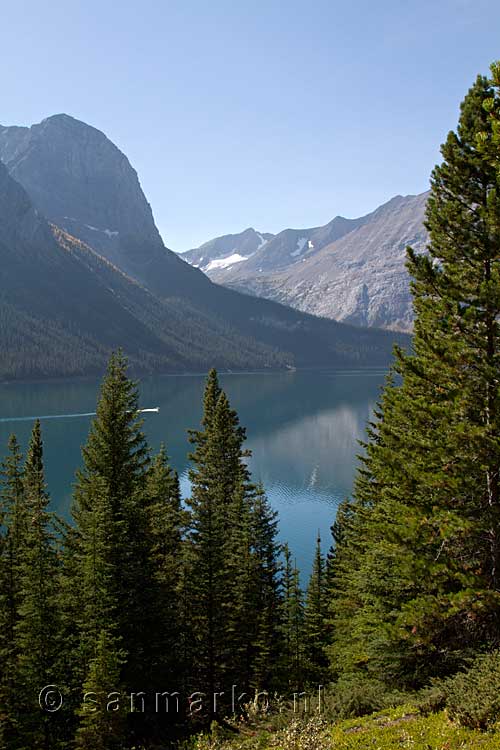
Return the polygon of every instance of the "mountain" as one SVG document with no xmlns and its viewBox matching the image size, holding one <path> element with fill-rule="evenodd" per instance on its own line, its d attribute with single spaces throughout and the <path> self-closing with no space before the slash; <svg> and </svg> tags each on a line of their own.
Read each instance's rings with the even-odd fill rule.
<svg viewBox="0 0 500 750">
<path fill-rule="evenodd" d="M 259 273 L 279 270 L 306 257 L 309 257 L 325 246 L 362 224 L 364 218 L 351 220 L 338 216 L 324 226 L 307 229 L 287 229 L 276 235 L 255 232 L 252 228 L 241 233 L 219 237 L 181 255 L 184 260 L 216 278 L 220 275 L 224 280 L 226 270 L 236 264 L 245 263 L 239 268 L 244 268 L 246 273 Z"/>
<path fill-rule="evenodd" d="M 142 191 L 137 174 L 124 154 L 100 131 L 67 115 L 62 114 L 50 117 L 30 127 L 0 127 L 0 158 L 7 167 L 12 177 L 22 185 L 39 211 L 50 221 L 87 244 L 127 273 L 162 294 L 180 293 L 193 288 L 193 276 L 175 253 L 166 250 L 153 218 L 152 210 Z"/>
<path fill-rule="evenodd" d="M 368 215 L 352 220 L 337 217 L 324 227 L 302 230 L 285 230 L 274 237 L 247 260 L 226 268 L 216 264 L 215 258 L 207 271 L 212 279 L 231 288 L 284 303 L 306 312 L 361 326 L 369 326 L 408 331 L 412 328 L 413 316 L 408 274 L 405 267 L 406 247 L 410 245 L 420 252 L 425 250 L 428 236 L 423 225 L 427 193 L 414 196 L 397 196 Z"/>
<path fill-rule="evenodd" d="M 206 368 L 209 363 L 219 361 L 219 367 L 283 366 L 291 361 L 291 357 L 228 330 L 227 325 L 219 324 L 196 311 L 156 297 L 83 243 L 46 221 L 32 203 L 24 189 L 10 177 L 4 165 L 0 162 L 0 348 L 0 378 L 42 377 L 101 373 L 111 349 L 121 346 L 125 349 L 136 372 L 171 371 Z"/>
<path fill-rule="evenodd" d="M 217 268 L 225 268 L 242 261 L 246 260 L 273 238 L 272 234 L 258 232 L 251 227 L 238 234 L 232 234 L 218 237 L 205 243 L 201 246 L 181 254 L 182 258 L 196 268 L 200 268 L 203 272 L 208 272 Z"/>
<path fill-rule="evenodd" d="M 71 365 L 61 353 L 62 345 L 51 342 L 42 350 L 32 335 L 26 351 L 26 365 L 21 367 L 21 353 L 4 371 L 4 378 L 18 369 L 24 373 L 86 372 L 100 367 L 111 346 L 122 345 L 139 371 L 183 371 L 204 370 L 213 365 L 228 369 L 326 365 L 343 367 L 387 364 L 395 336 L 381 331 L 364 331 L 300 312 L 273 302 L 240 293 L 217 285 L 164 246 L 136 173 L 126 158 L 102 132 L 66 115 L 57 115 L 29 128 L 0 126 L 0 156 L 11 176 L 3 169 L 4 189 L 13 192 L 13 183 L 23 187 L 18 200 L 32 206 L 17 218 L 15 242 L 3 232 L 11 208 L 4 206 L 4 218 L 0 217 L 0 238 L 6 254 L 2 269 L 2 289 L 11 284 L 20 291 L 17 302 L 8 291 L 2 302 L 14 305 L 19 320 L 52 321 L 72 340 Z M 23 243 L 26 214 L 36 215 L 44 240 Z M 78 365 L 76 352 L 79 336 L 89 355 Z M 6 350 L 17 345 L 5 330 Z M 16 330 L 21 333 L 23 324 L 18 322 Z M 51 275 L 50 265 L 58 268 Z"/>
</svg>

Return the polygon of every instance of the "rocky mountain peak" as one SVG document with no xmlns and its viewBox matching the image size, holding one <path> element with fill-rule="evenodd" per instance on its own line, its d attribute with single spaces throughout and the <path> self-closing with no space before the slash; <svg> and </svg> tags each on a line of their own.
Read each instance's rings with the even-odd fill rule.
<svg viewBox="0 0 500 750">
<path fill-rule="evenodd" d="M 235 264 L 247 261 L 273 238 L 273 234 L 257 232 L 252 226 L 239 233 L 220 236 L 206 242 L 198 248 L 193 249 L 182 254 L 183 259 L 192 265 L 208 273 L 217 268 L 228 268 Z"/>
<path fill-rule="evenodd" d="M 347 219 L 339 215 L 324 226 L 311 229 L 286 229 L 275 236 L 244 262 L 228 265 L 215 261 L 206 269 L 212 280 L 232 288 L 274 300 L 306 312 L 361 326 L 381 327 L 407 331 L 412 329 L 413 314 L 408 275 L 406 269 L 406 248 L 409 244 L 418 252 L 424 252 L 427 241 L 424 219 L 427 193 L 419 195 L 396 195 L 371 213 L 356 219 Z"/>
<path fill-rule="evenodd" d="M 26 190 L 34 204 L 49 220 L 91 245 L 112 261 L 118 261 L 123 253 L 139 253 L 144 244 L 162 247 L 162 241 L 154 222 L 151 208 L 142 191 L 137 174 L 124 154 L 99 130 L 66 114 L 57 114 L 29 127 L 0 127 L 0 158 L 6 165 L 10 173 Z"/>
</svg>

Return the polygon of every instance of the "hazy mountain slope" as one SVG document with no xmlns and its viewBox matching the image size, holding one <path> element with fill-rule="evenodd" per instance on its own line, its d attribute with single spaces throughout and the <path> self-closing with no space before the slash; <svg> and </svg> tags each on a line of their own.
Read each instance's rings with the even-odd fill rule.
<svg viewBox="0 0 500 750">
<path fill-rule="evenodd" d="M 0 126 L 0 158 L 6 165 L 12 177 L 24 187 L 34 204 L 47 219 L 92 247 L 123 270 L 146 283 L 160 293 L 182 292 L 186 287 L 191 288 L 197 282 L 193 272 L 189 271 L 175 253 L 166 250 L 155 224 L 150 206 L 143 193 L 136 173 L 123 153 L 100 131 L 63 113 L 50 117 L 28 128 Z"/>
<path fill-rule="evenodd" d="M 0 156 L 12 174 L 24 187 L 39 210 L 52 221 L 91 246 L 140 283 L 164 305 L 168 303 L 181 337 L 189 350 L 194 327 L 199 331 L 199 344 L 204 337 L 207 367 L 225 358 L 227 367 L 283 366 L 285 362 L 302 366 L 322 365 L 385 364 L 390 360 L 393 336 L 384 333 L 360 331 L 307 315 L 275 303 L 241 294 L 212 283 L 202 272 L 190 266 L 163 245 L 135 172 L 126 158 L 105 135 L 85 124 L 65 115 L 57 115 L 29 128 L 0 127 Z M 194 369 L 181 358 L 177 369 Z M 157 336 L 163 333 L 157 323 L 154 330 Z M 200 361 L 194 346 L 192 360 Z"/>
<path fill-rule="evenodd" d="M 415 196 L 397 196 L 367 216 L 352 223 L 348 231 L 314 252 L 305 253 L 281 269 L 266 272 L 264 264 L 256 270 L 254 256 L 251 260 L 226 269 L 217 269 L 209 274 L 214 280 L 225 285 L 284 303 L 307 312 L 358 325 L 388 328 L 411 331 L 413 317 L 408 275 L 405 268 L 406 248 L 409 244 L 419 251 L 424 251 L 428 236 L 423 225 L 427 193 Z"/>
<path fill-rule="evenodd" d="M 293 359 L 242 336 L 188 308 L 180 310 L 177 305 L 160 300 L 82 243 L 56 228 L 52 229 L 34 207 L 23 188 L 10 177 L 4 166 L 0 163 L 0 369 L 1 378 L 100 373 L 112 348 L 122 346 L 128 354 L 135 370 L 144 372 L 204 369 L 219 360 L 219 367 L 282 366 Z"/>
</svg>

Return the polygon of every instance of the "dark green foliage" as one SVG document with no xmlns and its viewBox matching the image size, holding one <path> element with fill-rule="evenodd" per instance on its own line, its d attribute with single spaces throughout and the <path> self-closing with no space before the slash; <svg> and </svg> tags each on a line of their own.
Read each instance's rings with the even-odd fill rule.
<svg viewBox="0 0 500 750">
<path fill-rule="evenodd" d="M 9 440 L 8 449 L 9 453 L 2 467 L 1 510 L 1 525 L 5 529 L 0 538 L 2 584 L 0 588 L 0 610 L 3 616 L 0 632 L 3 658 L 10 660 L 7 654 L 14 647 L 14 637 L 20 598 L 19 563 L 25 547 L 28 528 L 28 521 L 23 479 L 22 455 L 16 438 L 13 434 Z"/>
<path fill-rule="evenodd" d="M 279 574 L 278 561 L 279 549 L 276 543 L 276 525 L 275 514 L 270 508 L 262 488 L 249 487 L 246 492 L 243 484 L 237 491 L 230 510 L 228 535 L 224 550 L 226 573 L 226 599 L 224 603 L 225 623 L 225 661 L 229 668 L 226 675 L 227 684 L 236 684 L 239 690 L 249 691 L 248 695 L 265 687 L 269 689 L 277 684 L 277 675 L 273 673 L 278 663 L 279 645 Z"/>
<path fill-rule="evenodd" d="M 194 648 L 192 654 L 194 673 L 210 695 L 220 689 L 228 689 L 234 684 L 245 691 L 252 687 L 256 688 L 260 679 L 270 671 L 264 660 L 276 649 L 276 624 L 273 619 L 278 600 L 276 525 L 274 515 L 269 509 L 263 492 L 251 484 L 245 459 L 250 454 L 244 448 L 245 433 L 218 382 L 216 372 L 211 371 L 205 391 L 202 429 L 191 433 L 193 468 L 190 473 L 192 491 L 189 503 L 191 514 L 187 552 L 188 558 L 186 582 Z"/>
<path fill-rule="evenodd" d="M 236 424 L 235 417 L 220 389 L 215 371 L 210 372 L 205 392 L 202 430 L 192 432 L 190 438 L 195 447 L 191 457 L 194 467 L 190 472 L 192 490 L 189 505 L 191 512 L 189 535 L 189 555 L 187 584 L 192 626 L 193 638 L 192 642 L 199 682 L 211 695 L 222 686 L 223 679 L 225 640 L 224 611 L 227 579 L 224 553 L 229 527 L 230 510 L 235 498 L 236 488 L 240 489 L 243 476 L 241 461 L 241 451 L 244 435 Z"/>
<path fill-rule="evenodd" d="M 151 685 L 161 691 L 173 685 L 180 689 L 184 684 L 183 648 L 173 648 L 173 644 L 181 644 L 183 639 L 183 628 L 182 609 L 179 605 L 182 591 L 182 568 L 184 548 L 184 536 L 188 518 L 187 512 L 182 508 L 178 475 L 170 468 L 163 444 L 158 454 L 153 460 L 147 474 L 146 489 L 149 537 L 149 564 L 153 573 L 152 585 L 154 593 L 152 597 L 153 621 L 156 625 L 156 632 L 151 643 L 152 663 Z"/>
<path fill-rule="evenodd" d="M 303 593 L 300 586 L 299 571 L 292 559 L 289 547 L 285 543 L 283 551 L 284 558 L 283 575 L 283 595 L 281 616 L 283 648 L 283 666 L 286 683 L 292 691 L 302 690 L 304 680 L 304 608 Z"/>
<path fill-rule="evenodd" d="M 77 497 L 82 507 L 87 507 L 84 497 L 85 489 L 94 476 L 98 476 L 105 482 L 111 505 L 115 511 L 122 503 L 126 502 L 143 483 L 149 460 L 144 436 L 141 430 L 142 423 L 138 416 L 138 394 L 136 384 L 126 378 L 126 362 L 120 351 L 111 357 L 101 390 L 97 410 L 97 416 L 92 425 L 87 444 L 83 449 L 84 469 L 78 475 Z"/>
<path fill-rule="evenodd" d="M 373 678 L 406 686 L 424 685 L 432 676 L 451 674 L 486 641 L 496 645 L 500 638 L 500 505 L 499 488 L 500 444 L 500 392 L 498 382 L 500 359 L 500 208 L 498 168 L 477 145 L 479 134 L 491 131 L 491 122 L 483 104 L 493 94 L 488 80 L 479 77 L 464 101 L 457 133 L 450 133 L 442 149 L 444 162 L 434 170 L 427 214 L 430 237 L 429 255 L 419 256 L 408 250 L 416 317 L 413 355 L 398 353 L 394 379 L 388 383 L 370 431 L 364 466 L 357 479 L 355 494 L 336 530 L 340 537 L 333 562 L 332 605 L 334 645 L 331 652 L 333 667 L 344 672 L 362 672 Z"/>
<path fill-rule="evenodd" d="M 464 726 L 475 729 L 488 730 L 500 721 L 500 654 L 497 650 L 489 653 L 480 654 L 469 667 L 446 679 L 434 680 L 431 685 L 421 691 L 418 701 L 419 710 L 426 715 L 446 708 L 450 718 Z"/>
<path fill-rule="evenodd" d="M 318 534 L 313 566 L 306 594 L 304 613 L 304 665 L 307 682 L 314 684 L 324 684 L 328 679 L 328 662 L 327 647 L 329 643 L 329 629 L 327 624 L 328 616 L 328 596 L 326 563 L 321 550 L 321 538 Z"/>
<path fill-rule="evenodd" d="M 446 704 L 450 718 L 458 721 L 461 725 L 477 729 L 488 729 L 500 720 L 500 652 L 495 651 L 488 654 L 479 656 L 469 669 L 447 680 L 445 686 Z"/>
<path fill-rule="evenodd" d="M 19 609 L 21 601 L 20 581 L 22 560 L 24 555 L 27 534 L 28 518 L 24 491 L 22 457 L 16 437 L 12 435 L 9 440 L 7 457 L 2 466 L 2 483 L 0 499 L 0 524 L 3 532 L 0 537 L 0 712 L 5 718 L 0 725 L 0 740 L 6 744 L 15 736 L 13 723 L 16 712 L 16 676 L 18 653 L 16 634 L 16 627 L 19 621 Z"/>
<path fill-rule="evenodd" d="M 15 437 L 11 438 L 3 472 L 0 512 L 3 527 L 0 537 L 0 660 L 1 741 L 11 750 L 50 750 L 69 747 L 96 750 L 162 746 L 186 727 L 189 692 L 202 690 L 208 697 L 196 722 L 242 710 L 255 691 L 299 688 L 322 666 L 317 653 L 325 564 L 318 548 L 308 596 L 306 635 L 299 574 L 286 547 L 284 572 L 280 566 L 276 516 L 261 488 L 252 484 L 248 470 L 245 432 L 212 370 L 207 381 L 201 430 L 192 431 L 192 495 L 186 508 L 182 502 L 177 474 L 170 468 L 164 446 L 152 460 L 140 425 L 137 387 L 126 375 L 126 359 L 118 352 L 110 360 L 75 486 L 72 527 L 49 513 L 40 425 L 36 421 L 24 466 Z M 44 711 L 38 704 L 39 691 L 47 685 L 55 685 L 65 702 L 61 711 Z M 175 705 L 175 691 L 180 695 L 180 711 L 162 711 L 167 692 Z M 139 694 L 132 710 L 132 692 Z M 211 695 L 218 695 L 216 712 Z M 233 687 L 237 704 L 231 702 Z"/>
<path fill-rule="evenodd" d="M 104 630 L 99 633 L 96 644 L 95 654 L 91 660 L 88 675 L 84 683 L 83 688 L 85 698 L 79 711 L 80 723 L 75 739 L 75 747 L 79 750 L 122 750 L 127 741 L 126 715 L 130 705 L 121 687 L 120 674 L 124 656 L 116 647 L 116 638 Z"/>
<path fill-rule="evenodd" d="M 329 691 L 328 710 L 337 718 L 344 719 L 363 716 L 380 710 L 388 706 L 393 705 L 393 701 L 386 695 L 387 689 L 383 682 L 360 676 L 351 676 L 347 675 L 336 682 Z"/>
<path fill-rule="evenodd" d="M 41 711 L 38 702 L 38 694 L 46 685 L 57 684 L 59 675 L 55 673 L 59 641 L 59 627 L 57 607 L 57 584 L 59 568 L 55 545 L 55 531 L 53 518 L 47 509 L 49 501 L 45 483 L 40 422 L 36 421 L 33 430 L 25 462 L 23 478 L 24 501 L 26 505 L 27 522 L 25 538 L 19 556 L 19 601 L 14 639 L 18 656 L 14 670 L 16 685 L 16 705 L 21 742 L 27 742 L 33 747 L 42 747 L 48 750 L 53 746 L 55 725 L 50 716 Z"/>
<path fill-rule="evenodd" d="M 74 514 L 79 541 L 80 578 L 84 605 L 81 612 L 81 641 L 85 663 L 94 657 L 99 635 L 104 630 L 120 640 L 120 647 L 127 655 L 122 678 L 128 688 L 134 689 L 134 680 L 149 680 L 151 669 L 150 645 L 153 611 L 150 605 L 154 594 L 149 528 L 148 507 L 144 502 L 149 468 L 149 455 L 138 414 L 138 394 L 135 384 L 126 378 L 126 361 L 119 352 L 112 356 L 101 390 L 96 417 L 92 425 L 87 443 L 83 450 L 84 469 L 77 476 Z"/>
<path fill-rule="evenodd" d="M 280 687 L 278 666 L 280 662 L 280 655 L 282 644 L 280 629 L 281 583 L 280 566 L 279 562 L 280 548 L 276 538 L 278 529 L 277 512 L 273 511 L 262 487 L 257 487 L 250 511 L 251 541 L 255 559 L 253 584 L 250 599 L 253 610 L 251 617 L 254 629 L 254 654 L 251 687 L 258 690 L 265 686 L 271 689 Z"/>
</svg>

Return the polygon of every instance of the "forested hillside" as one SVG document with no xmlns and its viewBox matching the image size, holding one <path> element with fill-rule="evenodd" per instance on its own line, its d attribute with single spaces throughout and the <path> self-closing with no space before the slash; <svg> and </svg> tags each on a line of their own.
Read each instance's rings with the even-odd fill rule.
<svg viewBox="0 0 500 750">
<path fill-rule="evenodd" d="M 240 335 L 225 323 L 210 320 L 198 310 L 156 298 L 143 287 L 94 252 L 87 246 L 47 223 L 34 208 L 23 188 L 9 176 L 5 167 L 0 162 L 1 282 L 0 342 L 2 349 L 0 364 L 0 378 L 14 378 L 101 373 L 113 346 L 122 345 L 128 352 L 135 370 L 140 372 L 206 369 L 208 361 L 221 367 L 284 367 L 293 357 Z"/>
</svg>

